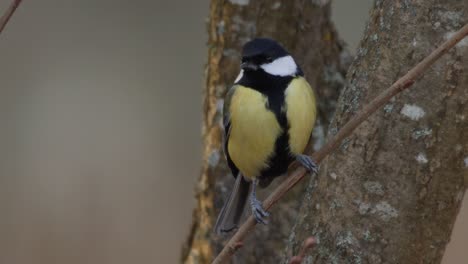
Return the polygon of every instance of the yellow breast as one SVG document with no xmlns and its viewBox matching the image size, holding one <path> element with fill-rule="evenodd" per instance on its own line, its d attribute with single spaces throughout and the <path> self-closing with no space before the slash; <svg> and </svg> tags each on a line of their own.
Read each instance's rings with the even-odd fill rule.
<svg viewBox="0 0 468 264">
<path fill-rule="evenodd" d="M 273 112 L 266 108 L 267 98 L 260 93 L 247 87 L 239 86 L 232 96 L 229 109 L 231 121 L 231 127 L 228 145 L 228 152 L 233 162 L 243 174 L 246 178 L 253 178 L 259 176 L 261 170 L 268 166 L 268 159 L 274 152 L 275 144 L 276 140 L 282 132 L 282 130 Z"/>
<path fill-rule="evenodd" d="M 296 154 L 302 154 L 306 147 L 310 137 L 316 118 L 316 100 L 312 89 L 303 77 L 298 77 L 293 79 L 285 91 L 285 101 L 286 105 L 285 108 L 289 126 L 289 145 L 291 153 Z"/>
</svg>

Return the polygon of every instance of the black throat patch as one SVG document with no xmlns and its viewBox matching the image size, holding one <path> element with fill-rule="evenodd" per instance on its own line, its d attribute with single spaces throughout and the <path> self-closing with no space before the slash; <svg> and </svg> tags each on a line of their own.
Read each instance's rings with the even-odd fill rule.
<svg viewBox="0 0 468 264">
<path fill-rule="evenodd" d="M 237 83 L 241 85 L 255 90 L 263 94 L 267 97 L 268 101 L 266 107 L 272 111 L 275 115 L 279 123 L 283 129 L 287 129 L 288 127 L 286 116 L 286 113 L 282 109 L 285 103 L 285 91 L 294 76 L 276 76 L 268 74 L 261 70 L 259 71 L 245 71 L 242 77 Z"/>
</svg>

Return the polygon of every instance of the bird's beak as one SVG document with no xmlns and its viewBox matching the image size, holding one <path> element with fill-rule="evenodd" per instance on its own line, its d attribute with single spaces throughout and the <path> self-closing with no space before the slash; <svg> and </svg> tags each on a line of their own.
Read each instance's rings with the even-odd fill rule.
<svg viewBox="0 0 468 264">
<path fill-rule="evenodd" d="M 252 71 L 258 70 L 259 66 L 251 62 L 246 61 L 246 62 L 241 63 L 240 68 L 241 66 L 241 69 L 249 71 L 249 70 Z"/>
</svg>

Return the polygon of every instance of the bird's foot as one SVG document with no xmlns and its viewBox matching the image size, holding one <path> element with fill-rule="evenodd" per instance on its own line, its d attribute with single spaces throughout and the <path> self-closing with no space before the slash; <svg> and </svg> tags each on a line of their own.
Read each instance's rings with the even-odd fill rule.
<svg viewBox="0 0 468 264">
<path fill-rule="evenodd" d="M 296 160 L 309 171 L 312 173 L 317 173 L 319 168 L 317 164 L 310 156 L 301 154 L 302 155 L 297 155 Z"/>
<path fill-rule="evenodd" d="M 251 205 L 252 214 L 255 218 L 257 222 L 258 223 L 267 224 L 267 221 L 264 219 L 269 216 L 269 213 L 263 209 L 262 203 L 254 196 L 252 196 L 250 201 Z"/>
</svg>

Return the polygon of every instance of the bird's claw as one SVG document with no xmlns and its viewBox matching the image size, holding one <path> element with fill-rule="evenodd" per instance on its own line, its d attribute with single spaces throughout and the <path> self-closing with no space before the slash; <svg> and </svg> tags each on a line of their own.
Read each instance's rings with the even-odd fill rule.
<svg viewBox="0 0 468 264">
<path fill-rule="evenodd" d="M 296 158 L 299 163 L 303 166 L 309 171 L 313 173 L 317 173 L 318 171 L 318 166 L 317 164 L 310 156 L 306 155 L 298 155 Z"/>
<path fill-rule="evenodd" d="M 259 200 L 254 197 L 252 198 L 251 199 L 251 206 L 252 214 L 255 218 L 257 222 L 257 223 L 261 223 L 265 225 L 266 225 L 269 223 L 264 219 L 270 215 L 267 211 L 264 210 L 262 204 Z"/>
</svg>

